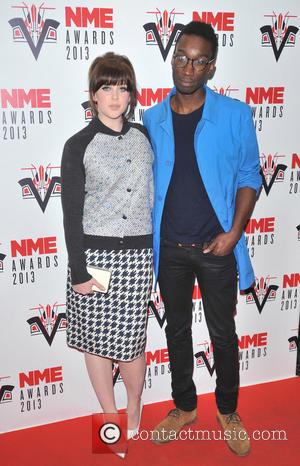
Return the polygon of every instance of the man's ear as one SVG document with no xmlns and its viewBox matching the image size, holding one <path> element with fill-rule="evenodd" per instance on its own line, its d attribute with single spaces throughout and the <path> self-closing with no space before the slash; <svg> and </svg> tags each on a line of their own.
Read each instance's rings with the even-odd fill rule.
<svg viewBox="0 0 300 466">
<path fill-rule="evenodd" d="M 211 64 L 211 65 L 208 71 L 208 80 L 213 79 L 214 76 L 216 71 L 216 66 L 215 64 Z"/>
</svg>

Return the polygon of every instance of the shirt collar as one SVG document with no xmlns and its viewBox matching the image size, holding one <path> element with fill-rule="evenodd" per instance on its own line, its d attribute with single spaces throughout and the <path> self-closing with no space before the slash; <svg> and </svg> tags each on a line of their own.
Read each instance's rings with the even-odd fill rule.
<svg viewBox="0 0 300 466">
<path fill-rule="evenodd" d="M 113 130 L 107 126 L 95 116 L 91 121 L 90 124 L 91 128 L 98 132 L 113 136 L 118 136 L 126 134 L 129 130 L 130 126 L 129 122 L 125 119 L 124 120 L 122 130 L 119 132 Z"/>
<path fill-rule="evenodd" d="M 215 114 L 216 109 L 215 108 L 216 99 L 217 97 L 215 92 L 211 90 L 208 86 L 204 85 L 205 95 L 205 99 L 202 117 L 202 119 L 210 121 L 214 123 L 216 121 Z M 170 92 L 165 101 L 165 104 L 164 120 L 168 120 L 170 118 L 171 112 L 170 100 L 173 95 L 176 94 L 176 87 L 173 87 Z"/>
</svg>

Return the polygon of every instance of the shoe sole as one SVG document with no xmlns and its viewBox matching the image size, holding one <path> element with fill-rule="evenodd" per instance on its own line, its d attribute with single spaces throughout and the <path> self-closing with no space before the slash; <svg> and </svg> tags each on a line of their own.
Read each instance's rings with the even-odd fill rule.
<svg viewBox="0 0 300 466">
<path fill-rule="evenodd" d="M 244 453 L 237 453 L 230 445 L 226 439 L 225 441 L 226 443 L 231 452 L 235 454 L 235 455 L 240 457 L 244 457 L 248 455 L 250 455 L 249 454 L 251 450 L 251 446 L 248 451 Z M 222 428 L 224 430 L 225 430 L 220 420 L 217 415 L 216 419 Z"/>
<path fill-rule="evenodd" d="M 178 437 L 179 432 L 183 430 L 185 426 L 191 425 L 197 421 L 197 417 L 191 421 L 188 422 L 184 424 L 180 430 L 176 433 L 176 438 L 174 439 L 161 440 L 151 439 L 152 443 L 156 444 L 157 445 L 161 445 L 169 443 L 174 440 L 177 440 L 177 435 Z"/>
</svg>

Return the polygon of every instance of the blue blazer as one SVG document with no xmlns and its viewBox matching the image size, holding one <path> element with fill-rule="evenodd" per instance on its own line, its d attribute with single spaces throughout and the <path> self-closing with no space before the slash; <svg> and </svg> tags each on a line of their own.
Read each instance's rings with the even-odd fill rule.
<svg viewBox="0 0 300 466">
<path fill-rule="evenodd" d="M 244 103 L 216 93 L 205 85 L 206 98 L 202 118 L 195 129 L 194 144 L 198 166 L 209 198 L 219 220 L 225 232 L 231 230 L 235 208 L 235 201 L 237 190 L 244 187 L 249 187 L 254 189 L 258 192 L 261 186 L 261 181 L 258 145 L 250 107 Z M 144 124 L 149 132 L 155 156 L 154 167 L 155 196 L 153 214 L 154 250 L 154 267 L 156 278 L 158 273 L 160 240 L 160 231 L 162 215 L 166 196 L 174 165 L 174 140 L 170 97 L 177 92 L 174 87 L 167 98 L 144 113 Z M 251 286 L 255 279 L 246 244 L 244 233 L 234 249 L 238 269 L 240 289 L 245 289 Z"/>
</svg>

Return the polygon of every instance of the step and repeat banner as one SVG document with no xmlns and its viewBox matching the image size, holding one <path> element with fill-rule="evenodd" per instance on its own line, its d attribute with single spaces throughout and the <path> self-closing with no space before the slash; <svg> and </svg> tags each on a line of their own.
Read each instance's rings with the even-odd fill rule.
<svg viewBox="0 0 300 466">
<path fill-rule="evenodd" d="M 300 6 L 298 1 L 254 0 L 247 6 L 238 0 L 168 1 L 109 0 L 24 2 L 17 0 L 4 0 L 0 6 L 0 58 L 2 65 L 0 81 L 1 140 L 0 275 L 1 297 L 0 362 L 0 428 L 3 432 L 85 415 L 99 410 L 98 402 L 89 382 L 82 354 L 66 346 L 65 288 L 67 259 L 62 225 L 60 171 L 61 152 L 65 141 L 91 121 L 91 112 L 88 100 L 87 72 L 91 61 L 108 50 L 127 55 L 135 66 L 138 83 L 138 105 L 133 119 L 140 123 L 144 111 L 165 97 L 172 86 L 171 59 L 177 37 L 184 24 L 194 20 L 201 20 L 212 24 L 219 38 L 219 53 L 216 73 L 209 85 L 214 91 L 248 103 L 252 109 L 259 143 L 263 186 L 259 200 L 245 230 L 246 238 L 256 275 L 256 286 L 247 294 L 239 295 L 236 318 L 239 340 L 241 384 L 248 385 L 295 376 L 298 344 L 300 264 L 300 155 L 298 119 L 299 107 L 298 95 Z M 170 370 L 164 330 L 166 324 L 163 304 L 159 293 L 152 295 L 149 307 L 148 336 L 146 352 L 147 368 L 143 398 L 146 404 L 170 398 Z M 199 393 L 212 392 L 216 386 L 213 353 L 204 318 L 200 289 L 196 284 L 194 289 L 193 334 L 195 361 L 195 379 Z M 118 408 L 126 407 L 126 393 L 116 365 L 113 372 Z"/>
</svg>

